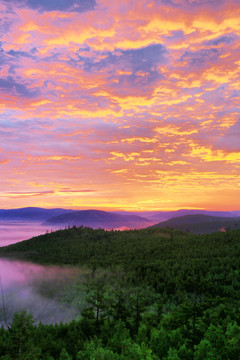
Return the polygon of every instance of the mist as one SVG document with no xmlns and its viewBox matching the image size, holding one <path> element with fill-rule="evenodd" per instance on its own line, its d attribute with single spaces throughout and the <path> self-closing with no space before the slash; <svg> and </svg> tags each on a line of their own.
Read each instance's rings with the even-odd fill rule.
<svg viewBox="0 0 240 360">
<path fill-rule="evenodd" d="M 0 325 L 7 327 L 11 323 L 14 313 L 25 310 L 31 313 L 36 321 L 46 324 L 60 322 L 68 322 L 79 315 L 77 308 L 67 303 L 62 300 L 63 296 L 64 288 L 70 287 L 76 278 L 79 278 L 81 270 L 78 268 L 68 268 L 53 266 L 42 266 L 20 261 L 10 261 L 7 259 L 0 259 L 1 290 L 0 299 Z"/>
<path fill-rule="evenodd" d="M 47 232 L 51 232 L 52 230 L 56 230 L 60 228 L 60 226 L 51 226 L 49 225 L 47 226 L 40 223 L 29 222 L 0 220 L 0 247 L 9 245 L 20 241 L 29 239 L 34 236 L 38 236 L 39 235 L 44 234 Z"/>
</svg>

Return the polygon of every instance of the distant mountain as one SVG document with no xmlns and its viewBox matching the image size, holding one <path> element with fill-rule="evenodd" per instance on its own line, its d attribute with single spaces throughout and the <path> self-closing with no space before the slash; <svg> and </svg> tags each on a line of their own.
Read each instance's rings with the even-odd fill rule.
<svg viewBox="0 0 240 360">
<path fill-rule="evenodd" d="M 200 214 L 196 214 L 194 215 L 189 215 L 176 217 L 160 223 L 150 226 L 153 227 L 166 228 L 166 227 L 178 230 L 186 231 L 190 231 L 191 233 L 200 234 L 210 233 L 218 231 L 224 231 L 228 229 L 235 229 L 240 228 L 240 217 L 222 217 L 212 216 Z"/>
<path fill-rule="evenodd" d="M 156 211 L 134 212 L 117 211 L 113 212 L 108 212 L 97 210 L 70 210 L 61 208 L 49 209 L 34 207 L 25 207 L 27 208 L 11 209 L 0 209 L 0 221 L 16 221 L 39 222 L 44 222 L 48 220 L 50 221 L 46 224 L 75 225 L 84 224 L 84 226 L 88 226 L 110 228 L 140 228 L 147 227 L 155 223 L 157 223 L 181 216 L 192 215 L 202 215 L 200 214 L 222 217 L 240 217 L 240 211 L 225 212 L 223 211 L 216 211 L 194 210 L 182 209 L 175 211 Z M 64 214 L 63 218 L 53 219 L 56 217 L 60 216 Z M 77 217 L 73 217 L 75 213 Z"/>
<path fill-rule="evenodd" d="M 44 221 L 53 216 L 61 215 L 62 214 L 67 212 L 71 212 L 73 210 L 68 210 L 59 208 L 51 209 L 47 209 L 35 207 L 25 207 L 27 208 L 11 209 L 0 209 L 0 220 L 8 220 L 23 221 L 36 222 L 40 222 Z"/>
<path fill-rule="evenodd" d="M 239 216 L 240 218 L 240 211 L 232 211 L 232 214 L 235 214 L 232 216 Z"/>
<path fill-rule="evenodd" d="M 97 210 L 81 210 L 67 213 L 49 218 L 43 225 L 53 225 L 74 226 L 81 226 L 81 225 L 94 228 L 114 229 L 133 228 L 143 228 L 148 226 L 152 223 L 145 218 L 135 215 L 124 215 L 108 212 Z"/>
<path fill-rule="evenodd" d="M 121 215 L 128 214 L 132 214 L 141 216 L 146 218 L 152 222 L 153 223 L 155 223 L 165 221 L 169 219 L 181 216 L 190 215 L 196 215 L 200 214 L 212 216 L 225 217 L 235 217 L 240 216 L 240 211 L 212 211 L 193 209 L 178 209 L 180 210 L 172 211 L 153 211 L 137 212 L 133 212 L 117 211 L 113 213 L 123 214 Z"/>
</svg>

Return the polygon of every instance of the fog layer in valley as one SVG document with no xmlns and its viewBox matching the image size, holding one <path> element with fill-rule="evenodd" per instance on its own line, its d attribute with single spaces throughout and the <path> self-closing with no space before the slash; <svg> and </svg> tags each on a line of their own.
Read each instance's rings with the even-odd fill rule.
<svg viewBox="0 0 240 360">
<path fill-rule="evenodd" d="M 60 226 L 53 227 L 51 226 L 45 226 L 40 223 L 26 222 L 14 221 L 0 220 L 0 246 L 5 246 L 24 240 L 28 239 L 34 236 L 39 236 L 37 235 L 45 234 L 47 231 L 56 230 L 60 228 Z"/>
<path fill-rule="evenodd" d="M 10 261 L 7 259 L 0 259 L 1 288 L 0 305 L 0 325 L 8 326 L 11 322 L 14 312 L 25 310 L 31 313 L 36 320 L 44 323 L 67 322 L 77 316 L 77 311 L 71 306 L 65 303 L 59 301 L 62 295 L 64 285 L 70 284 L 77 275 L 80 270 L 72 268 L 63 268 L 54 266 L 42 266 L 24 262 L 14 261 Z"/>
</svg>

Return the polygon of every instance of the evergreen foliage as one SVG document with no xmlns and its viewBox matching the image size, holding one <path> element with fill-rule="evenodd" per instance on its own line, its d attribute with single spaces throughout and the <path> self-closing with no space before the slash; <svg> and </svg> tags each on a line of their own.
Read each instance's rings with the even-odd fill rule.
<svg viewBox="0 0 240 360">
<path fill-rule="evenodd" d="M 235 360 L 239 359 L 240 333 L 240 230 L 230 231 L 199 236 L 165 229 L 152 229 L 125 231 L 109 231 L 73 227 L 73 228 L 44 235 L 0 249 L 0 256 L 12 256 L 45 264 L 68 264 L 82 266 L 90 269 L 86 283 L 76 284 L 70 301 L 79 302 L 79 318 L 67 324 L 35 325 L 31 315 L 25 312 L 16 314 L 9 328 L 0 328 L 0 360 L 22 359 L 71 360 L 193 360 Z"/>
</svg>

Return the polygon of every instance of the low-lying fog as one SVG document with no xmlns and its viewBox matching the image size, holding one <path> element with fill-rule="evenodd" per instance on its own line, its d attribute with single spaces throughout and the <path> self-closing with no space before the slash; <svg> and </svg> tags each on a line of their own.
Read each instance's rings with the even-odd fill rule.
<svg viewBox="0 0 240 360">
<path fill-rule="evenodd" d="M 45 226 L 40 223 L 25 222 L 15 221 L 6 221 L 0 220 L 0 247 L 8 245 L 24 240 L 31 238 L 31 237 L 39 235 L 44 234 L 48 231 L 55 230 L 59 229 L 59 226 L 54 228 L 54 227 Z"/>
<path fill-rule="evenodd" d="M 63 301 L 64 292 L 67 286 L 71 285 L 78 275 L 81 269 L 59 267 L 55 266 L 42 266 L 24 262 L 16 261 L 0 258 L 0 265 L 1 282 L 0 291 L 0 326 L 8 326 L 11 322 L 14 312 L 18 312 L 24 310 L 31 313 L 37 322 L 48 323 L 67 322 L 79 315 L 77 309 Z"/>
<path fill-rule="evenodd" d="M 29 262 L 11 261 L 7 259 L 0 258 L 0 326 L 8 326 L 12 319 L 14 312 L 25 310 L 31 313 L 36 321 L 44 323 L 67 322 L 76 317 L 79 312 L 72 306 L 63 301 L 64 296 L 67 296 L 63 292 L 67 287 L 71 287 L 73 279 L 80 276 L 81 269 L 75 268 L 71 268 L 43 266 L 32 264 Z M 7 221 L 0 221 L 0 247 L 19 242 L 55 229 L 40 225 L 39 223 L 34 223 Z"/>
</svg>

